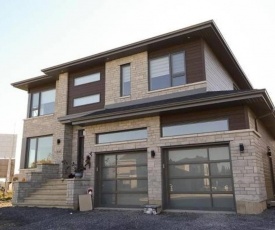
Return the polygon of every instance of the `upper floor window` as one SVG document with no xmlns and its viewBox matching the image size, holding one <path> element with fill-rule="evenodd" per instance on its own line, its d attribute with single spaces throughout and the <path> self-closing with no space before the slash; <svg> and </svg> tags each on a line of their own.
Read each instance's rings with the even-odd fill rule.
<svg viewBox="0 0 275 230">
<path fill-rule="evenodd" d="M 98 81 L 100 80 L 100 73 L 98 72 L 99 73 L 95 73 L 79 77 L 75 78 L 74 81 L 74 86 L 82 85 L 85 84 Z"/>
<path fill-rule="evenodd" d="M 131 77 L 130 68 L 130 64 L 125 64 L 127 65 L 122 65 L 121 68 L 121 96 L 127 96 L 131 94 Z"/>
<path fill-rule="evenodd" d="M 33 93 L 31 96 L 31 102 L 30 117 L 34 117 L 43 115 L 50 114 L 54 113 L 55 95 L 55 89 L 51 89 L 53 90 L 49 90 L 40 92 Z"/>
<path fill-rule="evenodd" d="M 149 63 L 150 86 L 150 90 L 155 90 L 160 89 L 186 84 L 186 78 L 185 57 L 185 53 L 183 52 L 178 52 L 180 53 L 169 54 L 171 55 L 164 56 L 157 58 L 151 59 Z"/>
<path fill-rule="evenodd" d="M 73 100 L 73 105 L 74 107 L 79 106 L 90 104 L 92 104 L 100 102 L 100 94 L 94 94 L 96 95 L 92 95 L 76 98 Z"/>
</svg>

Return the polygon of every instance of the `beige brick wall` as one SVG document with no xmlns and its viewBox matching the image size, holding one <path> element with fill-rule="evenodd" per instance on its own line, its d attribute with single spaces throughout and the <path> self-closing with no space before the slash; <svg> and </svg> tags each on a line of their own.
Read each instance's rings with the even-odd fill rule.
<svg viewBox="0 0 275 230">
<path fill-rule="evenodd" d="M 68 73 L 60 74 L 59 79 L 56 83 L 55 113 L 53 114 L 36 117 L 30 118 L 25 119 L 24 124 L 23 134 L 23 138 L 38 137 L 38 136 L 53 135 L 53 154 L 52 159 L 53 163 L 57 163 L 60 164 L 60 175 L 64 171 L 63 166 L 61 163 L 63 159 L 71 160 L 71 149 L 72 131 L 72 127 L 69 125 L 64 125 L 57 121 L 58 117 L 66 115 L 67 111 L 67 105 L 68 83 Z M 24 145 L 21 153 L 25 155 L 26 150 Z M 57 144 L 57 139 L 61 140 L 61 144 Z"/>
<path fill-rule="evenodd" d="M 85 128 L 86 135 L 85 138 L 85 153 L 93 152 L 92 163 L 92 167 L 85 172 L 87 178 L 91 177 L 91 186 L 94 187 L 95 171 L 95 153 L 99 154 L 101 153 L 124 150 L 146 149 L 148 154 L 148 190 L 149 202 L 162 204 L 161 152 L 161 148 L 169 146 L 198 146 L 207 143 L 211 144 L 228 142 L 230 149 L 232 161 L 232 168 L 234 180 L 234 189 L 237 207 L 237 211 L 241 213 L 259 213 L 265 208 L 266 192 L 264 184 L 265 182 L 264 178 L 263 165 L 261 159 L 262 155 L 257 150 L 257 144 L 261 136 L 252 129 L 201 134 L 186 135 L 177 137 L 170 137 L 160 138 L 160 118 L 156 116 L 147 118 L 131 120 L 91 126 Z M 130 129 L 140 128 L 143 127 L 148 127 L 148 139 L 145 141 L 138 141 L 104 144 L 95 144 L 95 134 L 98 133 Z M 239 148 L 240 143 L 244 144 L 245 149 L 244 153 L 240 153 Z M 150 157 L 150 150 L 156 150 L 156 155 L 155 159 Z"/>
<path fill-rule="evenodd" d="M 201 88 L 206 88 L 206 81 L 199 82 L 165 89 L 150 91 L 148 91 L 148 56 L 147 52 L 143 52 L 137 54 L 122 58 L 107 62 L 106 64 L 105 97 L 105 105 L 117 103 L 139 99 L 151 97 L 173 93 Z M 120 65 L 131 63 L 131 95 L 124 97 L 120 97 L 120 91 L 121 93 L 120 84 Z"/>
</svg>

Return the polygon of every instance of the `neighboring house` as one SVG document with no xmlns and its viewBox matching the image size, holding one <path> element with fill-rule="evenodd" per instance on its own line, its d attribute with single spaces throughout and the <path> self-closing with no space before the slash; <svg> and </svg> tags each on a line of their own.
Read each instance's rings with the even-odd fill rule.
<svg viewBox="0 0 275 230">
<path fill-rule="evenodd" d="M 17 139 L 17 135 L 13 134 L 0 134 L 0 180 L 1 186 L 8 188 L 9 183 L 11 183 L 14 175 L 15 157 Z"/>
<path fill-rule="evenodd" d="M 253 89 L 213 20 L 176 31 L 42 70 L 45 75 L 11 84 L 29 93 L 28 116 L 24 123 L 23 143 L 21 161 L 21 181 L 15 184 L 14 205 L 50 207 L 77 207 L 77 196 L 86 192 L 89 187 L 94 189 L 94 207 L 120 208 L 141 207 L 145 204 L 157 204 L 168 210 L 207 210 L 230 211 L 241 213 L 259 213 L 266 209 L 266 202 L 274 198 L 274 176 L 273 172 L 275 147 L 275 122 L 274 107 L 266 91 Z M 71 170 L 70 166 L 73 161 L 79 165 L 87 163 L 83 179 L 57 179 L 67 177 Z M 52 195 L 60 187 L 63 191 Z"/>
</svg>

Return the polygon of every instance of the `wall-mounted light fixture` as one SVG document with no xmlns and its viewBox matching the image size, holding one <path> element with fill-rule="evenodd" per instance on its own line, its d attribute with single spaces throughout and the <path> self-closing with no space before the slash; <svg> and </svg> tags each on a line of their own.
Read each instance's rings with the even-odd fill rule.
<svg viewBox="0 0 275 230">
<path fill-rule="evenodd" d="M 267 154 L 270 158 L 271 156 L 271 151 L 270 146 L 267 146 Z"/>
<path fill-rule="evenodd" d="M 155 156 L 155 151 L 153 150 L 151 150 L 151 158 L 154 158 Z"/>
<path fill-rule="evenodd" d="M 61 143 L 61 139 L 57 139 L 57 144 L 60 144 Z"/>
<path fill-rule="evenodd" d="M 243 143 L 240 143 L 239 146 L 240 153 L 244 153 L 244 147 Z"/>
</svg>

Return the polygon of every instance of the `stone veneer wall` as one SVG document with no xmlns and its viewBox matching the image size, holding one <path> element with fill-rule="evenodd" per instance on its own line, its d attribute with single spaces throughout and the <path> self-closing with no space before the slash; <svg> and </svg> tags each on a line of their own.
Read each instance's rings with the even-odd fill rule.
<svg viewBox="0 0 275 230">
<path fill-rule="evenodd" d="M 180 86 L 172 87 L 160 90 L 148 91 L 148 52 L 143 52 L 137 54 L 118 59 L 112 61 L 106 62 L 105 89 L 105 105 L 140 99 L 162 95 L 190 90 L 202 88 L 206 88 L 206 81 L 199 82 Z M 131 95 L 127 96 L 121 97 L 120 92 L 121 92 L 120 67 L 119 66 L 130 63 L 131 73 Z"/>
<path fill-rule="evenodd" d="M 264 174 L 265 183 L 264 185 L 266 189 L 267 195 L 267 199 L 274 199 L 274 195 L 275 191 L 273 191 L 273 187 L 272 182 L 273 179 L 271 175 L 272 172 L 270 164 L 269 157 L 267 154 L 267 147 L 269 146 L 271 151 L 271 155 L 273 164 L 273 172 L 274 174 L 275 164 L 275 141 L 272 137 L 266 130 L 261 121 L 262 120 L 256 119 L 256 118 L 255 114 L 248 108 L 247 108 L 249 120 L 251 120 L 251 122 L 254 128 L 256 128 L 255 125 L 255 118 L 257 122 L 257 130 L 261 136 L 262 137 L 257 139 L 255 144 L 256 146 L 256 150 L 259 155 L 259 161 L 262 161 L 263 165 L 263 166 L 262 170 Z M 275 179 L 275 175 L 273 175 L 274 177 Z"/>
<path fill-rule="evenodd" d="M 64 125 L 57 121 L 58 117 L 66 115 L 67 111 L 68 77 L 68 73 L 63 73 L 65 74 L 60 74 L 59 79 L 56 83 L 55 113 L 53 114 L 36 117 L 29 118 L 25 119 L 24 124 L 23 138 L 26 140 L 26 138 L 43 136 L 48 135 L 53 135 L 53 163 L 60 164 L 60 177 L 64 174 L 65 169 L 61 163 L 65 158 L 70 164 L 71 158 L 71 150 L 72 128 L 70 125 Z M 25 145 L 22 150 L 22 154 L 26 154 Z M 57 139 L 61 140 L 60 144 L 57 144 Z"/>
<path fill-rule="evenodd" d="M 262 212 L 266 207 L 266 202 L 267 197 L 266 193 L 262 157 L 262 153 L 258 151 L 258 146 L 261 135 L 253 129 L 220 132 L 200 134 L 196 134 L 173 137 L 168 137 L 162 138 L 160 132 L 160 120 L 159 116 L 145 118 L 89 126 L 85 128 L 85 153 L 93 152 L 92 159 L 92 167 L 85 172 L 85 178 L 91 178 L 91 186 L 94 187 L 95 171 L 95 154 L 124 150 L 146 149 L 148 153 L 148 191 L 149 203 L 162 204 L 162 197 L 161 148 L 169 146 L 199 146 L 200 144 L 229 143 L 230 150 L 231 154 L 235 196 L 237 212 L 249 214 Z M 95 144 L 95 134 L 100 133 L 138 128 L 147 127 L 148 131 L 148 139 L 143 141 L 133 141 L 116 143 L 100 144 Z M 240 142 L 244 144 L 245 149 L 244 153 L 240 153 L 239 146 Z M 155 158 L 151 158 L 149 154 L 151 150 L 155 150 L 156 154 Z"/>
</svg>

